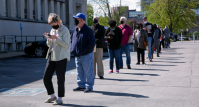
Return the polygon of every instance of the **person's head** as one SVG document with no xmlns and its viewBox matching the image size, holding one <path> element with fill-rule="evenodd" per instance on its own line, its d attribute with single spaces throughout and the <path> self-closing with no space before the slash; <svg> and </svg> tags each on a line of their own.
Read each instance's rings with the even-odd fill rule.
<svg viewBox="0 0 199 107">
<path fill-rule="evenodd" d="M 157 28 L 161 28 L 160 27 L 157 23 Z"/>
<path fill-rule="evenodd" d="M 165 28 L 168 28 L 166 24 Z"/>
<path fill-rule="evenodd" d="M 110 27 L 113 31 L 116 27 L 116 21 L 114 20 L 109 20 L 108 24 L 109 24 Z"/>
<path fill-rule="evenodd" d="M 143 17 L 143 20 L 144 22 L 147 21 L 147 17 Z"/>
<path fill-rule="evenodd" d="M 75 25 L 76 25 L 80 27 L 84 25 L 85 23 L 86 18 L 84 14 L 83 13 L 79 13 L 75 16 L 72 17 L 75 19 Z"/>
<path fill-rule="evenodd" d="M 126 24 L 127 18 L 125 17 L 121 17 L 120 20 L 120 24 L 124 26 Z"/>
<path fill-rule="evenodd" d="M 136 28 L 136 29 L 141 30 L 143 27 L 142 23 L 137 23 Z"/>
<path fill-rule="evenodd" d="M 153 24 L 154 29 L 156 30 L 157 29 L 157 25 L 155 24 Z"/>
<path fill-rule="evenodd" d="M 48 19 L 48 24 L 52 26 L 53 29 L 57 29 L 61 27 L 62 23 L 62 21 L 57 14 L 53 13 L 50 13 Z"/>
<path fill-rule="evenodd" d="M 94 17 L 93 20 L 93 24 L 96 25 L 99 23 L 99 18 L 98 17 Z"/>
</svg>

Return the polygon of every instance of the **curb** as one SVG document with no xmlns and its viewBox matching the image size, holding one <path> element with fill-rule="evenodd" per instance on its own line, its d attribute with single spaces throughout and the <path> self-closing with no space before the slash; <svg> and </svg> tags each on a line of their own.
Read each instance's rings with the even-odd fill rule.
<svg viewBox="0 0 199 107">
<path fill-rule="evenodd" d="M 26 55 L 20 55 L 16 56 L 10 56 L 2 58 L 0 58 L 0 60 L 4 60 L 14 58 L 25 56 L 28 56 Z"/>
</svg>

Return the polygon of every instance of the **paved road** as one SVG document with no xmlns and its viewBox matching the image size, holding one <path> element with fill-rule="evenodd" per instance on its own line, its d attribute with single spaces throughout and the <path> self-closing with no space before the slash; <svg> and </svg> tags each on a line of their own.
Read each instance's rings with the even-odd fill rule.
<svg viewBox="0 0 199 107">
<path fill-rule="evenodd" d="M 154 62 L 146 61 L 147 65 L 135 65 L 136 61 L 136 53 L 131 51 L 132 69 L 130 70 L 126 69 L 125 65 L 124 69 L 120 70 L 121 74 L 108 74 L 109 67 L 108 64 L 108 57 L 104 57 L 103 61 L 105 70 L 105 79 L 101 80 L 96 77 L 94 89 L 93 93 L 73 92 L 72 89 L 76 87 L 76 72 L 74 58 L 73 56 L 67 66 L 66 81 L 66 91 L 64 99 L 64 106 L 75 107 L 199 107 L 199 40 L 195 44 L 192 42 L 187 42 L 179 43 L 181 42 L 172 43 L 171 48 L 167 50 L 163 50 L 159 58 L 155 57 Z M 33 56 L 22 57 L 9 59 L 5 60 L 0 60 L 0 107 L 53 107 L 52 104 L 46 104 L 42 102 L 48 97 L 45 90 L 42 79 L 45 65 L 47 61 L 43 58 L 36 58 Z M 56 74 L 53 78 L 53 81 L 56 93 L 57 95 Z M 124 56 L 124 63 L 126 61 Z"/>
</svg>

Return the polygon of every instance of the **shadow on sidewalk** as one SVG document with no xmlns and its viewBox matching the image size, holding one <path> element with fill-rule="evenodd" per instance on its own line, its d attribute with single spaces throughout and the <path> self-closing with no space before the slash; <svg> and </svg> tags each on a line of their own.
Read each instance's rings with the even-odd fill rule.
<svg viewBox="0 0 199 107">
<path fill-rule="evenodd" d="M 147 66 L 178 66 L 176 65 L 166 65 L 154 64 L 147 64 Z"/>
<path fill-rule="evenodd" d="M 105 78 L 102 80 L 107 80 L 120 81 L 131 81 L 144 82 L 148 82 L 150 80 L 139 80 L 127 79 L 113 79 L 109 78 Z"/>
<path fill-rule="evenodd" d="M 170 71 L 170 70 L 158 69 L 142 69 L 132 68 L 132 70 L 141 70 L 154 71 Z"/>
<path fill-rule="evenodd" d="M 151 74 L 139 73 L 119 73 L 122 74 L 127 74 L 134 75 L 147 76 L 159 76 L 161 75 L 155 74 Z"/>
<path fill-rule="evenodd" d="M 155 62 L 159 62 L 172 63 L 187 63 L 185 62 L 174 62 L 162 61 L 152 61 Z"/>
<path fill-rule="evenodd" d="M 92 105 L 86 106 L 82 105 L 70 104 L 61 104 L 63 105 L 59 105 L 62 106 L 75 107 L 107 107 L 105 106 L 96 106 Z"/>
<path fill-rule="evenodd" d="M 114 96 L 118 96 L 129 97 L 142 98 L 150 98 L 150 97 L 136 94 L 123 93 L 117 92 L 112 92 L 98 91 L 93 91 L 93 93 L 97 93 L 105 95 Z"/>
</svg>

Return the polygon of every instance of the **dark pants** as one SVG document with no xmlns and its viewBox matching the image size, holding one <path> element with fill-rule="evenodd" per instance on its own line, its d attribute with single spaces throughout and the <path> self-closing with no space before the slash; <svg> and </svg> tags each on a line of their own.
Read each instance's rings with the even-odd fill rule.
<svg viewBox="0 0 199 107">
<path fill-rule="evenodd" d="M 140 53 L 142 56 L 142 64 L 144 64 L 145 60 L 144 53 L 144 49 L 137 48 L 137 59 L 139 64 L 140 62 Z"/>
<path fill-rule="evenodd" d="M 162 39 L 161 43 L 163 48 L 165 48 L 165 39 Z"/>
<path fill-rule="evenodd" d="M 52 81 L 52 77 L 55 71 L 56 71 L 57 78 L 58 90 L 58 97 L 64 97 L 65 93 L 65 76 L 67 61 L 67 59 L 65 59 L 58 61 L 51 61 L 51 55 L 49 55 L 48 61 L 47 61 L 44 75 L 43 79 L 45 87 L 46 87 L 48 95 L 54 94 L 54 90 Z"/>
</svg>

